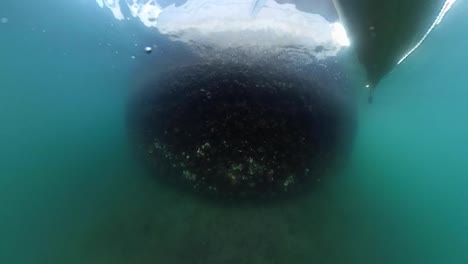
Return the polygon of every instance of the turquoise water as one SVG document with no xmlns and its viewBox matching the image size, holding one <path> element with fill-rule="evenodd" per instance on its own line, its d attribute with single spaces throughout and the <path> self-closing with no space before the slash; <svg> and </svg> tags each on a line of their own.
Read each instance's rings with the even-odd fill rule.
<svg viewBox="0 0 468 264">
<path fill-rule="evenodd" d="M 205 202 L 161 186 L 146 174 L 132 154 L 126 131 L 125 114 L 128 95 L 139 74 L 145 75 L 141 67 L 153 58 L 144 54 L 142 47 L 154 44 L 154 33 L 135 22 L 118 22 L 97 7 L 94 1 L 45 1 L 28 6 L 17 1 L 5 0 L 0 3 L 0 17 L 9 18 L 0 27 L 0 263 L 324 263 L 410 263 L 449 264 L 468 263 L 468 195 L 465 190 L 468 183 L 468 97 L 466 68 L 468 59 L 467 17 L 468 5 L 459 0 L 442 23 L 416 52 L 381 83 L 372 105 L 360 102 L 360 125 L 352 159 L 344 172 L 324 182 L 311 194 L 298 200 L 259 206 L 225 207 Z"/>
</svg>

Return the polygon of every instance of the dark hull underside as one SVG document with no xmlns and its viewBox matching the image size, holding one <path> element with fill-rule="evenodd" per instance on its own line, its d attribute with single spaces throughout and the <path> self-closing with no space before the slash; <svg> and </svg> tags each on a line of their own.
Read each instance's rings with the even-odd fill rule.
<svg viewBox="0 0 468 264">
<path fill-rule="evenodd" d="M 282 65 L 273 63 L 269 65 L 219 61 L 211 61 L 175 67 L 161 74 L 137 93 L 130 107 L 130 131 L 139 153 L 150 167 L 154 175 L 165 182 L 211 197 L 232 199 L 271 198 L 286 194 L 303 192 L 342 162 L 348 154 L 355 129 L 355 115 L 352 96 L 342 86 L 324 81 L 325 77 L 318 72 L 305 75 L 297 71 L 291 71 Z"/>
</svg>

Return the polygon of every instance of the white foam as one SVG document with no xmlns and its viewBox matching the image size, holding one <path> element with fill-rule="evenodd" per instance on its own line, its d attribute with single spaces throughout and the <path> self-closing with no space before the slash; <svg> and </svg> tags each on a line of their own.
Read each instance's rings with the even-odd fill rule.
<svg viewBox="0 0 468 264">
<path fill-rule="evenodd" d="M 345 31 L 341 24 L 337 23 L 332 24 L 318 14 L 312 14 L 300 11 L 292 4 L 279 4 L 272 0 L 189 0 L 184 4 L 180 6 L 171 5 L 162 9 L 155 0 L 125 0 L 125 5 L 129 10 L 131 15 L 138 18 L 148 27 L 155 27 L 163 34 L 167 35 L 174 39 L 190 43 L 213 45 L 224 48 L 256 46 L 266 47 L 277 46 L 298 46 L 308 48 L 314 51 L 317 57 L 321 58 L 336 55 L 342 47 L 350 44 Z M 124 19 L 118 0 L 96 0 L 100 6 L 109 8 L 116 19 Z"/>
<path fill-rule="evenodd" d="M 162 10 L 162 9 L 156 0 L 125 0 L 124 6 L 129 9 L 130 12 L 133 17 L 138 17 L 145 26 L 150 27 L 156 27 L 158 17 Z M 119 20 L 126 19 L 121 9 L 122 3 L 121 5 L 120 0 L 96 0 L 97 4 L 102 8 L 108 8 L 112 12 L 114 17 Z"/>
<path fill-rule="evenodd" d="M 124 18 L 124 16 L 121 10 L 120 5 L 120 1 L 118 0 L 95 0 L 102 9 L 104 6 L 111 10 L 115 18 L 119 20 L 123 20 Z"/>
<path fill-rule="evenodd" d="M 162 9 L 158 3 L 154 0 L 150 0 L 143 3 L 138 3 L 142 1 L 136 0 L 126 0 L 127 5 L 130 10 L 133 17 L 138 17 L 143 24 L 148 27 L 157 27 L 157 19 L 159 15 L 162 11 Z"/>
</svg>

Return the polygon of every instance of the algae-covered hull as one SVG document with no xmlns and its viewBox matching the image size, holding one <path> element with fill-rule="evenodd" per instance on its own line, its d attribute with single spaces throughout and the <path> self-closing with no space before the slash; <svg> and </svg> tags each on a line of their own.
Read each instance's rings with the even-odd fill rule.
<svg viewBox="0 0 468 264">
<path fill-rule="evenodd" d="M 150 166 L 155 176 L 174 185 L 187 188 L 204 195 L 233 199 L 244 198 L 271 198 L 305 191 L 344 160 L 349 151 L 355 128 L 354 99 L 335 62 L 315 61 L 301 69 L 276 61 L 272 55 L 263 64 L 248 56 L 234 61 L 227 59 L 205 59 L 200 62 L 177 66 L 157 74 L 136 93 L 130 108 L 130 131 L 138 151 Z"/>
</svg>

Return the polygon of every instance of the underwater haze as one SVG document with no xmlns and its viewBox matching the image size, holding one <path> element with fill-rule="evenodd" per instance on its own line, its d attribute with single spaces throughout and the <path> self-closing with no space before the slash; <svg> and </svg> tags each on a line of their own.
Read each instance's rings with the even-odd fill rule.
<svg viewBox="0 0 468 264">
<path fill-rule="evenodd" d="M 316 185 L 307 195 L 276 202 L 251 205 L 226 205 L 213 203 L 167 186 L 154 179 L 134 154 L 126 123 L 129 94 L 154 70 L 150 67 L 164 67 L 165 61 L 154 62 L 158 54 L 164 54 L 168 65 L 182 55 L 156 31 L 146 27 L 138 21 L 118 21 L 90 0 L 54 1 L 29 1 L 1 0 L 0 5 L 0 263 L 23 264 L 87 263 L 92 264 L 162 263 L 169 264 L 249 263 L 262 264 L 344 263 L 355 264 L 461 264 L 468 263 L 468 95 L 468 3 L 462 0 L 456 2 L 443 21 L 414 53 L 383 80 L 376 91 L 373 104 L 368 104 L 364 95 L 359 102 L 359 127 L 350 160 L 343 170 Z M 145 53 L 145 47 L 152 47 L 152 54 Z"/>
</svg>

